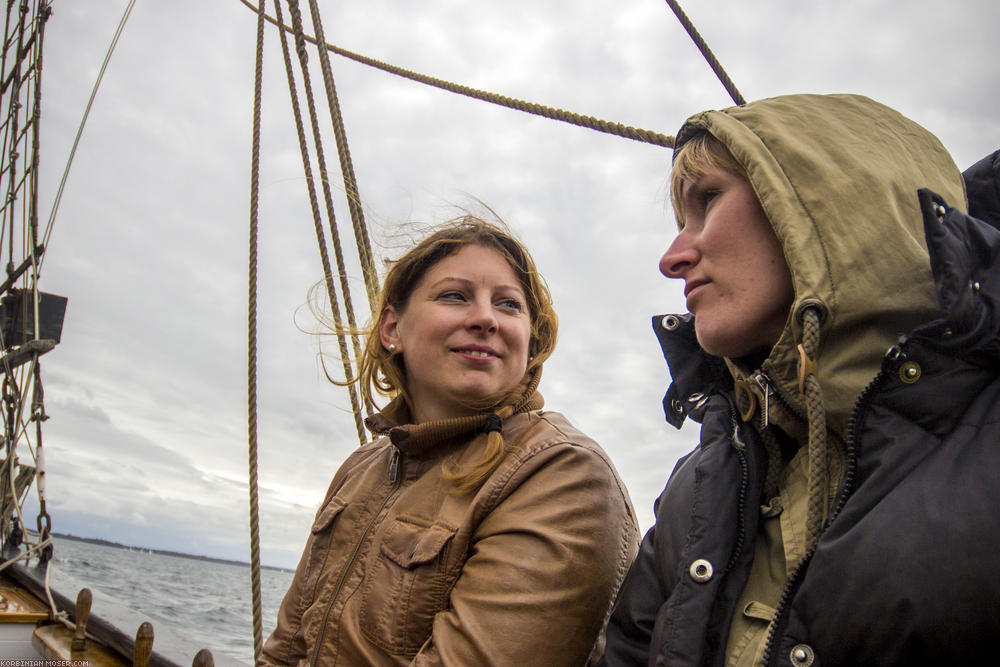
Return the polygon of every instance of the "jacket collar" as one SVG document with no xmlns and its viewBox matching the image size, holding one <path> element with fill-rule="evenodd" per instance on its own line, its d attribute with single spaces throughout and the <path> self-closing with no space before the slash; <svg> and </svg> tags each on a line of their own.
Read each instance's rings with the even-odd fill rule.
<svg viewBox="0 0 1000 667">
<path fill-rule="evenodd" d="M 711 356 L 701 348 L 696 339 L 693 314 L 678 315 L 660 315 L 653 317 L 652 325 L 668 365 L 672 381 L 663 400 L 664 413 L 668 422 L 676 428 L 680 428 L 686 416 L 690 415 L 699 422 L 704 397 L 733 385 L 722 358 Z"/>
<path fill-rule="evenodd" d="M 412 415 L 402 396 L 397 396 L 379 413 L 370 416 L 365 419 L 365 425 L 374 435 L 387 435 L 392 443 L 407 455 L 420 457 L 432 455 L 443 447 L 459 439 L 467 439 L 482 430 L 489 412 L 416 424 L 411 423 Z M 540 409 L 544 406 L 544 398 L 535 390 L 519 407 L 516 413 L 506 421 L 516 418 L 518 414 Z"/>
<path fill-rule="evenodd" d="M 921 189 L 919 195 L 925 232 L 937 296 L 945 316 L 913 331 L 912 337 L 929 341 L 934 347 L 979 364 L 1000 367 L 1000 274 L 995 270 L 1000 258 L 1000 230 L 957 209 L 948 207 L 943 199 L 929 190 Z"/>
</svg>

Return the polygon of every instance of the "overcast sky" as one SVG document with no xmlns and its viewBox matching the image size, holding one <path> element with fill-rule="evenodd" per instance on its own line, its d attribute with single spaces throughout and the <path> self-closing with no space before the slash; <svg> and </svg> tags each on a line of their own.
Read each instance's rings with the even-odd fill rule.
<svg viewBox="0 0 1000 667">
<path fill-rule="evenodd" d="M 248 560 L 246 377 L 247 263 L 251 123 L 256 16 L 237 0 L 139 0 L 119 44 L 77 152 L 44 265 L 42 289 L 69 297 L 62 344 L 43 359 L 47 406 L 48 506 L 55 531 L 241 560 Z M 676 431 L 664 423 L 660 401 L 670 379 L 649 323 L 652 314 L 684 311 L 681 287 L 659 275 L 656 263 L 675 233 L 664 191 L 671 151 L 461 98 L 333 57 L 333 67 L 360 189 L 377 257 L 395 257 L 406 223 L 438 223 L 481 201 L 494 209 L 530 247 L 553 292 L 560 319 L 560 344 L 544 372 L 541 388 L 548 408 L 562 412 L 605 447 L 627 484 L 644 530 L 653 521 L 652 504 L 678 457 L 695 445 L 696 429 Z M 433 76 L 670 135 L 696 111 L 732 104 L 663 0 L 343 1 L 320 1 L 328 42 Z M 685 8 L 747 99 L 797 92 L 856 92 L 885 102 L 937 133 L 962 169 L 1000 146 L 1000 79 L 994 43 L 1000 8 L 996 0 L 851 0 L 836 2 L 700 0 Z M 306 307 L 309 290 L 322 276 L 276 33 L 266 31 L 260 207 L 260 470 L 262 558 L 267 565 L 295 566 L 315 510 L 334 471 L 357 444 L 347 394 L 325 380 L 317 358 L 321 348 L 335 352 Z M 41 211 L 47 215 L 87 99 L 126 1 L 56 2 L 46 29 L 43 77 Z M 344 244 L 353 243 L 336 162 L 332 164 Z M 359 274 L 354 274 L 356 304 L 364 300 Z M 334 142 L 328 130 L 323 147 L 334 158 Z"/>
</svg>

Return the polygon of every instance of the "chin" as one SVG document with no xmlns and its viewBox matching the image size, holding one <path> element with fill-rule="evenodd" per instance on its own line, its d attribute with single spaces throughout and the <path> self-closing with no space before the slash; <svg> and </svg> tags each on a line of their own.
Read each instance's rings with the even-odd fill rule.
<svg viewBox="0 0 1000 667">
<path fill-rule="evenodd" d="M 704 332 L 698 329 L 696 319 L 696 335 L 699 345 L 708 353 L 714 356 L 734 359 L 743 357 L 753 353 L 757 346 L 747 345 L 748 340 L 744 338 L 735 340 L 727 336 L 714 335 L 710 332 Z"/>
</svg>

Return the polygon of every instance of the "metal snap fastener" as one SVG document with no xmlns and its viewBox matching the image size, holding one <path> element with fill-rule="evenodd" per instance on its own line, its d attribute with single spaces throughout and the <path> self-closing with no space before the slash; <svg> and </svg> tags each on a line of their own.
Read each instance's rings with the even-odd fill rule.
<svg viewBox="0 0 1000 667">
<path fill-rule="evenodd" d="M 971 289 L 974 293 L 978 293 L 980 291 L 981 287 L 979 282 L 974 280 L 970 280 L 969 284 Z"/>
<path fill-rule="evenodd" d="M 900 366 L 899 371 L 899 377 L 901 381 L 907 384 L 912 384 L 916 382 L 920 379 L 922 373 L 920 365 L 917 362 L 909 361 Z"/>
<path fill-rule="evenodd" d="M 696 559 L 691 565 L 689 569 L 689 573 L 692 579 L 699 583 L 705 583 L 712 579 L 713 573 L 713 568 L 710 562 L 704 559 Z"/>
<path fill-rule="evenodd" d="M 664 329 L 669 331 L 673 331 L 677 329 L 680 325 L 680 320 L 677 316 L 673 315 L 667 315 L 662 318 L 661 323 Z"/>
<path fill-rule="evenodd" d="M 946 214 L 947 211 L 944 205 L 936 204 L 934 208 L 935 213 L 939 218 L 943 218 Z"/>
<path fill-rule="evenodd" d="M 790 659 L 793 665 L 797 667 L 808 667 L 813 664 L 815 657 L 815 653 L 811 647 L 805 644 L 798 644 L 790 651 Z"/>
</svg>

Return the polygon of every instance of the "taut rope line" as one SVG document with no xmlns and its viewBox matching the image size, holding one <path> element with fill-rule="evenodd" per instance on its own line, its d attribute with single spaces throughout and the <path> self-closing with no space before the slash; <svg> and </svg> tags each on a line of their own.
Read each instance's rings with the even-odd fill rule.
<svg viewBox="0 0 1000 667">
<path fill-rule="evenodd" d="M 130 0 L 126 8 L 112 40 L 96 80 L 82 118 L 61 179 L 43 237 L 42 245 L 47 248 L 48 242 L 73 160 L 93 103 L 112 55 L 126 23 L 135 4 L 135 0 Z"/>
<path fill-rule="evenodd" d="M 740 106 L 746 105 L 746 101 L 737 89 L 732 81 L 693 24 L 681 8 L 677 0 L 665 0 L 683 26 L 735 103 Z"/>
<path fill-rule="evenodd" d="M 303 123 L 285 31 L 279 31 L 297 133 L 310 202 L 312 210 L 316 235 L 324 271 L 324 278 L 336 330 L 342 331 L 343 327 L 340 318 L 340 308 L 333 282 L 331 268 L 321 221 L 321 215 L 315 187 Z M 358 437 L 361 444 L 366 441 L 359 400 L 354 385 L 349 381 L 346 388 L 349 394 Z M 306 85 L 306 91 L 314 133 L 318 134 L 315 109 L 308 80 L 305 51 L 303 47 L 298 53 Z M 350 359 L 344 337 L 338 334 L 341 357 L 346 379 L 350 380 L 353 376 Z M 280 0 L 275 0 L 276 14 L 281 17 Z M 327 181 L 324 177 L 322 185 L 327 186 Z"/>
<path fill-rule="evenodd" d="M 480 90 L 408 70 L 325 43 L 325 49 L 354 61 L 407 79 L 494 104 L 609 134 L 633 140 L 669 148 L 673 147 L 674 136 L 667 135 L 575 113 L 560 109 Z M 293 30 L 269 15 L 266 20 L 281 28 L 283 32 Z M 305 39 L 314 44 L 318 44 L 317 38 L 306 35 Z M 238 0 L 252 9 L 249 0 Z"/>
<path fill-rule="evenodd" d="M 378 292 L 378 280 L 363 212 L 360 202 L 360 196 L 346 136 L 346 132 L 330 65 L 328 52 L 324 49 L 317 49 L 327 95 L 328 104 L 343 175 L 347 200 L 351 217 L 369 303 L 369 310 L 374 315 Z M 310 11 L 316 36 L 319 42 L 324 42 L 322 23 L 316 0 L 309 0 Z M 342 258 L 338 256 L 338 264 L 343 268 Z M 350 321 L 351 328 L 355 328 L 354 322 Z M 359 359 L 361 351 L 356 349 Z M 345 284 L 345 303 L 347 293 Z"/>
<path fill-rule="evenodd" d="M 317 160 L 326 209 L 348 325 L 348 331 L 358 331 L 342 248 L 333 202 L 322 139 L 308 67 L 308 60 L 301 15 L 297 0 L 287 0 L 294 29 L 296 52 L 299 57 Z M 365 257 L 365 247 L 370 252 L 363 216 L 359 219 L 352 208 L 352 220 L 366 286 L 377 285 L 377 277 L 374 272 L 374 264 L 370 257 Z M 352 165 L 348 154 L 345 165 L 344 153 L 347 149 L 346 137 L 341 121 L 337 144 L 349 203 L 352 197 L 351 192 L 358 193 Z M 353 376 L 350 363 L 345 355 L 347 351 L 344 330 L 340 318 L 339 306 L 335 299 L 331 299 L 331 307 L 345 372 L 345 381 L 349 382 Z M 357 335 L 351 337 L 355 359 L 360 359 L 361 351 Z M 336 94 L 333 90 L 333 97 L 327 97 L 329 105 L 336 105 Z M 331 73 L 327 90 L 329 96 L 333 85 Z M 363 431 L 359 431 L 359 441 L 364 444 Z M 325 253 L 325 243 L 321 243 L 320 252 Z M 366 411 L 371 412 L 371 406 L 366 403 Z M 339 119 L 339 105 L 337 111 L 334 116 Z M 369 311 L 375 306 L 369 301 Z M 373 298 L 373 293 L 369 291 L 369 299 Z M 360 216 L 360 206 L 356 211 Z"/>
<path fill-rule="evenodd" d="M 258 486 L 257 384 L 256 380 L 257 358 L 257 314 L 258 222 L 261 109 L 263 66 L 264 0 L 259 0 L 257 30 L 253 115 L 250 203 L 248 329 L 248 403 L 249 475 L 251 577 L 253 637 L 255 662 L 261 659 L 263 645 L 260 549 L 260 532 Z"/>
</svg>

